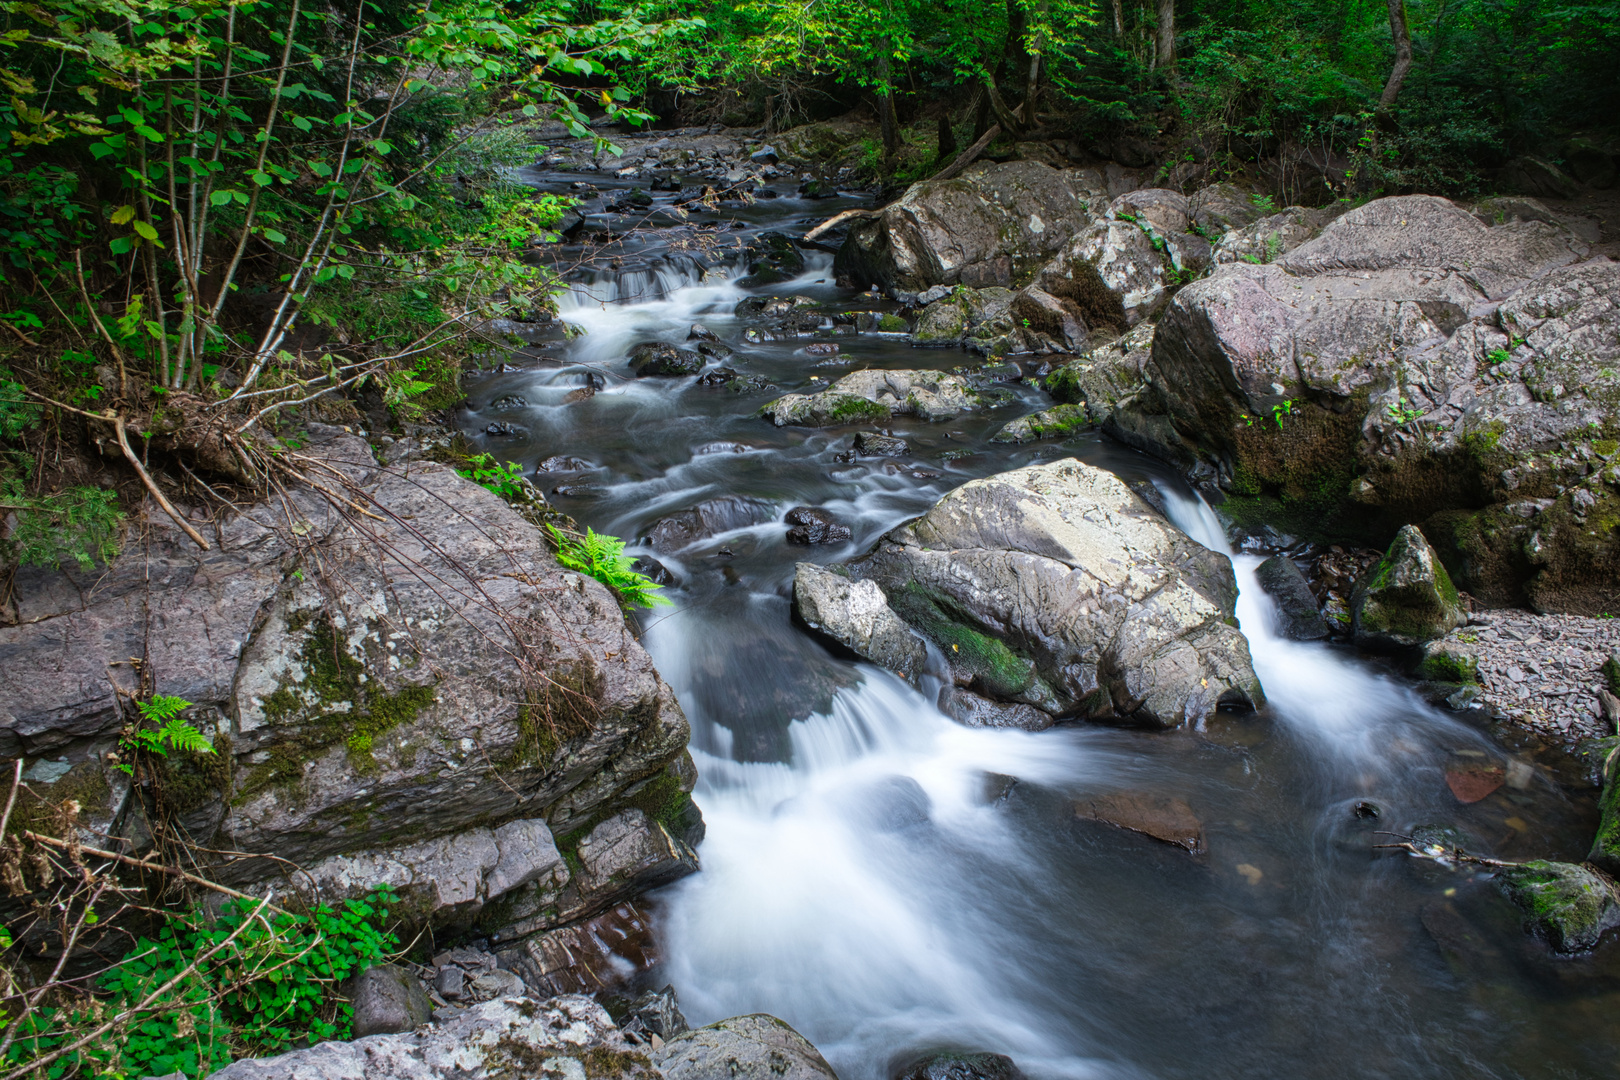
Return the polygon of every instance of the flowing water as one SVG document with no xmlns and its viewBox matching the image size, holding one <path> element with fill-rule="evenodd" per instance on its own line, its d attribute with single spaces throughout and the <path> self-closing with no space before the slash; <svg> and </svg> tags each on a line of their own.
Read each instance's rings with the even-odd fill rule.
<svg viewBox="0 0 1620 1080">
<path fill-rule="evenodd" d="M 855 429 L 776 429 L 753 413 L 776 393 L 812 389 L 858 365 L 947 368 L 974 360 L 955 350 L 917 350 L 884 336 L 844 337 L 841 367 L 803 353 L 804 340 L 745 345 L 736 274 L 702 276 L 737 238 L 767 226 L 795 232 L 853 202 L 782 198 L 732 213 L 704 213 L 626 241 L 617 267 L 579 271 L 563 315 L 589 332 L 571 340 L 536 341 L 508 370 L 472 384 L 464 426 L 485 449 L 531 468 L 556 504 L 596 530 L 635 540 L 670 512 L 733 495 L 735 528 L 658 558 L 677 576 L 673 604 L 644 616 L 644 642 L 690 716 L 707 837 L 700 849 L 704 870 L 655 898 L 669 978 L 694 1024 L 746 1012 L 773 1012 L 811 1038 L 847 1080 L 882 1080 L 918 1054 L 942 1048 L 1003 1052 L 1038 1077 L 1612 1077 L 1620 1074 L 1620 964 L 1600 955 L 1557 962 L 1524 934 L 1488 879 L 1374 847 L 1425 822 L 1459 828 L 1475 850 L 1509 858 L 1580 858 L 1593 822 L 1538 769 L 1510 758 L 1467 722 L 1431 708 L 1400 683 L 1344 649 L 1279 639 L 1249 555 L 1236 555 L 1240 620 L 1271 704 L 1258 715 L 1216 715 L 1201 731 L 1158 734 L 1076 725 L 1035 733 L 965 728 L 892 674 L 837 656 L 790 622 L 793 563 L 846 559 L 965 480 L 1064 455 L 1160 485 L 1177 525 L 1216 551 L 1230 550 L 1216 515 L 1158 463 L 1087 433 L 1058 444 L 994 448 L 990 434 L 1048 399 L 1024 384 L 1002 409 L 944 424 L 894 421 L 915 455 L 899 462 L 841 459 Z M 726 366 L 770 378 L 779 389 L 740 394 L 681 378 L 630 379 L 624 356 L 639 341 L 683 342 L 697 320 L 739 350 Z M 1202 821 L 1209 851 L 1199 857 L 1075 815 L 1072 801 L 1115 790 L 1183 798 Z M 852 543 L 805 549 L 785 544 L 782 514 L 793 505 L 823 506 L 855 530 Z M 812 251 L 805 275 L 762 291 L 813 297 L 832 310 L 882 306 L 833 287 L 828 254 Z M 1484 801 L 1462 806 L 1444 783 L 1448 764 L 1503 762 L 1510 783 Z M 572 177 L 531 175 L 535 186 L 560 191 Z M 496 420 L 519 426 L 510 437 L 481 434 Z M 566 404 L 569 392 L 599 382 L 596 396 Z"/>
</svg>

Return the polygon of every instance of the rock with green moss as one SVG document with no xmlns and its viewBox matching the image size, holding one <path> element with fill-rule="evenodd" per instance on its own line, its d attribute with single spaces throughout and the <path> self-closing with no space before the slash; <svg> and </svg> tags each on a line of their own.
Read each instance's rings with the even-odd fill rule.
<svg viewBox="0 0 1620 1080">
<path fill-rule="evenodd" d="M 826 390 L 813 394 L 790 394 L 770 402 L 761 408 L 761 415 L 779 426 L 798 425 L 821 427 L 878 421 L 902 414 L 932 421 L 945 420 L 980 407 L 979 393 L 961 376 L 932 371 L 910 370 L 889 371 L 868 369 L 845 375 Z"/>
<path fill-rule="evenodd" d="M 1118 339 L 1091 349 L 1051 373 L 1044 384 L 1046 391 L 1062 402 L 1084 405 L 1090 421 L 1100 424 L 1108 420 L 1120 403 L 1144 387 L 1144 368 L 1150 356 L 1155 327 L 1152 323 L 1142 322 Z"/>
<path fill-rule="evenodd" d="M 1444 637 L 1449 631 L 1467 622 L 1458 593 L 1442 563 L 1417 527 L 1404 525 L 1368 579 L 1358 585 L 1352 609 L 1354 638 L 1363 648 L 1390 649 L 1413 647 Z"/>
<path fill-rule="evenodd" d="M 1484 603 L 1595 615 L 1620 606 L 1620 479 L 1610 477 L 1598 446 L 1620 435 L 1620 263 L 1584 259 L 1587 242 L 1557 222 L 1515 219 L 1487 225 L 1462 207 L 1431 196 L 1400 196 L 1372 201 L 1333 220 L 1308 242 L 1220 265 L 1211 276 L 1184 286 L 1160 318 L 1147 374 L 1154 407 L 1203 461 L 1218 465 L 1234 511 L 1321 539 L 1365 544 L 1407 523 L 1423 524 L 1461 586 Z M 1173 453 L 1176 441 L 1155 439 Z"/>
<path fill-rule="evenodd" d="M 1498 882 L 1506 895 L 1521 911 L 1527 931 L 1545 940 L 1554 951 L 1565 953 L 1587 952 L 1594 948 L 1605 931 L 1620 924 L 1620 906 L 1611 883 L 1587 867 L 1578 864 L 1539 860 L 1500 868 L 1497 873 Z"/>
<path fill-rule="evenodd" d="M 654 1052 L 653 1061 L 667 1080 L 838 1080 L 837 1074 L 812 1044 L 784 1021 L 764 1013 L 736 1017 L 678 1035 Z"/>
<path fill-rule="evenodd" d="M 913 335 L 913 343 L 920 346 L 941 346 L 959 343 L 966 334 L 968 327 L 967 313 L 963 304 L 956 297 L 946 297 L 927 306 L 922 312 Z"/>
<path fill-rule="evenodd" d="M 1600 819 L 1591 849 L 1587 857 L 1589 861 L 1612 875 L 1620 874 L 1620 742 L 1610 741 L 1606 747 L 1601 740 L 1597 744 L 1604 747 L 1601 766 L 1603 784 L 1599 801 Z"/>
<path fill-rule="evenodd" d="M 1063 438 L 1083 429 L 1088 423 L 1085 409 L 1073 404 L 1060 404 L 1051 408 L 1019 418 L 1007 424 L 990 440 L 994 443 L 1007 444 L 1019 444 L 1050 438 Z"/>
<path fill-rule="evenodd" d="M 871 553 L 847 565 L 852 577 L 881 585 L 893 611 L 941 649 L 958 683 L 991 700 L 1027 704 L 1048 714 L 1162 728 L 1198 722 L 1220 706 L 1254 707 L 1264 699 L 1244 638 L 1235 626 L 1236 585 L 1230 561 L 1180 533 L 1113 474 L 1067 459 L 970 482 L 947 495 L 922 518 L 887 535 Z"/>
<path fill-rule="evenodd" d="M 310 423 L 303 454 L 330 469 L 328 483 L 349 485 L 376 521 L 308 486 L 290 483 L 284 500 L 250 506 L 223 522 L 204 553 L 160 515 L 93 592 L 56 573 L 23 592 L 27 623 L 0 628 L 7 660 L 0 707 L 14 720 L 9 733 L 29 759 L 63 757 L 66 780 L 96 774 L 123 721 L 108 705 L 105 675 L 132 655 L 146 656 L 164 691 L 194 703 L 184 716 L 210 738 L 214 751 L 163 758 L 155 800 L 205 848 L 272 853 L 286 860 L 234 859 L 209 870 L 235 885 L 279 877 L 290 862 L 354 884 L 388 879 L 409 887 L 421 914 L 448 917 L 533 885 L 548 874 L 547 841 L 626 810 L 653 779 L 671 776 L 684 806 L 696 774 L 670 772 L 684 760 L 689 727 L 673 694 L 626 627 L 617 599 L 600 582 L 560 566 L 530 514 L 434 460 L 380 467 L 367 444 L 342 429 Z M 101 786 L 92 821 L 136 849 L 150 841 L 140 802 Z M 498 839 L 510 822 L 531 830 L 524 858 L 509 862 Z"/>
</svg>

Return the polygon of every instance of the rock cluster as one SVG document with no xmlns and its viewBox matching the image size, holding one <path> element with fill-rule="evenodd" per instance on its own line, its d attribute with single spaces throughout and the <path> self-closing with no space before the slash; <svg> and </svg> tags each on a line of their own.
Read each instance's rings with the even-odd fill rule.
<svg viewBox="0 0 1620 1080">
<path fill-rule="evenodd" d="M 994 702 L 1025 704 L 1047 714 L 1161 728 L 1199 722 L 1218 706 L 1253 708 L 1264 699 L 1244 638 L 1232 623 L 1237 589 L 1230 562 L 1180 533 L 1114 475 L 1067 458 L 971 482 L 948 494 L 923 517 L 890 533 L 869 553 L 845 565 L 851 583 L 840 584 L 831 572 L 801 565 L 795 589 L 804 621 L 879 663 L 913 666 L 917 653 L 897 632 L 905 625 L 940 648 L 956 684 Z"/>
</svg>

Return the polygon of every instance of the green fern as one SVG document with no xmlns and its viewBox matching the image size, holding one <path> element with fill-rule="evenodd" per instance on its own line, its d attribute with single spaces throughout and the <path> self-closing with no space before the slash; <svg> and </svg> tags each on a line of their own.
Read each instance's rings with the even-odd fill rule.
<svg viewBox="0 0 1620 1080">
<path fill-rule="evenodd" d="M 594 578 L 615 592 L 625 606 L 651 608 L 672 603 L 654 591 L 663 588 L 647 577 L 631 569 L 633 560 L 623 554 L 624 542 L 614 537 L 596 533 L 588 528 L 584 539 L 569 536 L 549 523 L 545 526 L 556 548 L 558 562 L 563 566 Z"/>
<path fill-rule="evenodd" d="M 135 703 L 144 723 L 161 725 L 154 729 L 138 728 L 125 736 L 120 742 L 121 761 L 114 766 L 127 774 L 134 774 L 134 757 L 143 752 L 167 758 L 170 749 L 186 753 L 212 754 L 216 751 L 206 736 L 179 716 L 192 703 L 178 696 L 154 695 L 150 700 Z"/>
</svg>

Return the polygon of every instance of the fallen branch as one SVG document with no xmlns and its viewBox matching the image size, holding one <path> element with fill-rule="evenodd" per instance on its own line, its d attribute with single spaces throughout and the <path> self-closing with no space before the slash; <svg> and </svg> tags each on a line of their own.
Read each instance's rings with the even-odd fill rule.
<svg viewBox="0 0 1620 1080">
<path fill-rule="evenodd" d="M 24 829 L 21 835 L 33 841 L 64 850 L 69 850 L 76 847 L 78 851 L 99 858 L 109 859 L 138 869 L 149 870 L 181 878 L 189 883 L 239 899 L 258 901 L 263 899 L 265 904 L 278 913 L 285 913 L 281 908 L 268 904 L 268 899 L 253 896 L 207 880 L 177 868 L 150 862 L 119 853 L 80 844 L 75 844 Z"/>
<path fill-rule="evenodd" d="M 866 209 L 851 209 L 839 213 L 812 229 L 804 235 L 803 240 L 808 242 L 832 229 L 843 222 L 857 218 L 874 218 L 880 216 L 881 211 Z"/>
<path fill-rule="evenodd" d="M 947 167 L 928 179 L 930 181 L 947 180 L 955 177 L 967 168 L 1002 132 L 1000 125 L 991 125 L 981 137 L 965 150 Z"/>
<path fill-rule="evenodd" d="M 1372 845 L 1376 849 L 1394 849 L 1403 850 L 1420 857 L 1436 861 L 1445 859 L 1497 868 L 1517 866 L 1521 864 L 1471 855 L 1459 849 L 1420 848 L 1408 840 L 1398 843 Z M 1401 835 L 1392 833 L 1382 833 L 1382 835 Z"/>
</svg>

